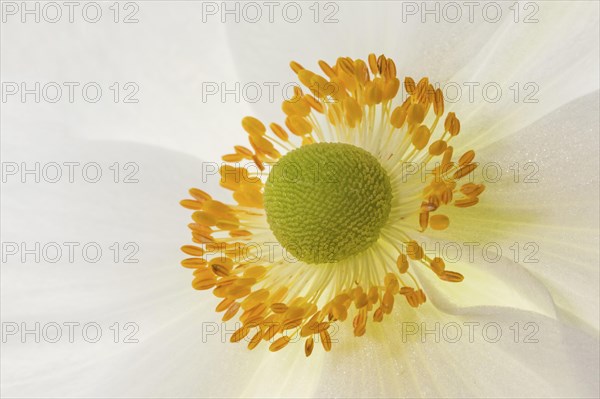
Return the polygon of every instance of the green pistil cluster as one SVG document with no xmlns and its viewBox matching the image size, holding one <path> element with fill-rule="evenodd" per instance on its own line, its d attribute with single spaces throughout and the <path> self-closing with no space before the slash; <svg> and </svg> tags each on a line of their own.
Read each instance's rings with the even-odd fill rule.
<svg viewBox="0 0 600 399">
<path fill-rule="evenodd" d="M 389 217 L 392 195 L 389 177 L 377 159 L 367 151 L 353 145 L 338 143 L 317 143 L 301 147 L 285 155 L 271 170 L 264 192 L 264 203 L 268 222 L 275 236 L 283 247 L 298 259 L 310 264 L 337 262 L 365 250 L 377 240 L 381 229 Z"/>
</svg>

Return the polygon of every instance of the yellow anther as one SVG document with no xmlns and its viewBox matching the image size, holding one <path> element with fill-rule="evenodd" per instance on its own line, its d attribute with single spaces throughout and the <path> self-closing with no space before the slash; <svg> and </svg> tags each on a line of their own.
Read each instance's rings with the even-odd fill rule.
<svg viewBox="0 0 600 399">
<path fill-rule="evenodd" d="M 208 200 L 212 199 L 212 197 L 207 193 L 201 190 L 196 188 L 193 188 L 189 190 L 190 195 L 196 199 L 197 200 L 202 202 Z"/>
<path fill-rule="evenodd" d="M 246 230 L 231 230 L 229 233 L 231 237 L 247 237 L 252 236 L 252 233 L 250 231 Z"/>
<path fill-rule="evenodd" d="M 419 217 L 419 224 L 421 228 L 422 231 L 426 230 L 428 226 L 429 218 L 429 212 L 420 212 Z"/>
<path fill-rule="evenodd" d="M 456 117 L 454 112 L 450 112 L 447 116 L 445 121 L 444 124 L 445 131 L 449 132 L 452 136 L 457 136 L 460 131 L 460 123 L 458 119 Z"/>
<path fill-rule="evenodd" d="M 431 268 L 435 273 L 439 275 L 443 273 L 445 268 L 445 263 L 442 258 L 438 257 L 435 257 L 430 263 Z"/>
<path fill-rule="evenodd" d="M 384 279 L 384 283 L 387 291 L 391 292 L 392 296 L 398 293 L 400 288 L 399 285 L 398 279 L 396 277 L 393 273 L 387 273 Z"/>
<path fill-rule="evenodd" d="M 195 246 L 190 245 L 186 245 L 181 247 L 181 250 L 185 253 L 192 256 L 203 256 L 205 252 L 202 248 Z"/>
<path fill-rule="evenodd" d="M 197 290 L 206 290 L 214 287 L 217 281 L 213 278 L 206 279 L 202 279 L 195 277 L 192 283 L 192 287 Z"/>
<path fill-rule="evenodd" d="M 206 212 L 196 211 L 192 216 L 193 220 L 197 223 L 206 226 L 212 226 L 216 225 L 217 221 L 217 219 L 215 216 L 210 214 Z"/>
<path fill-rule="evenodd" d="M 361 308 L 368 305 L 368 298 L 367 294 L 363 293 L 362 292 L 355 300 L 355 304 L 356 308 Z"/>
<path fill-rule="evenodd" d="M 378 70 L 380 74 L 385 76 L 387 69 L 387 59 L 382 53 L 377 59 L 377 64 Z"/>
<path fill-rule="evenodd" d="M 479 201 L 479 198 L 475 197 L 471 197 L 473 198 L 469 198 L 458 200 L 457 199 L 454 203 L 455 206 L 463 208 L 472 206 L 476 205 Z"/>
<path fill-rule="evenodd" d="M 312 78 L 315 74 L 311 71 L 304 69 L 300 69 L 302 70 L 297 71 L 297 74 L 298 78 L 303 85 L 309 88 L 311 87 L 312 81 L 311 83 Z"/>
<path fill-rule="evenodd" d="M 370 106 L 381 103 L 383 95 L 382 90 L 378 86 L 378 85 L 373 82 L 368 82 L 365 88 L 365 98 L 366 104 Z"/>
<path fill-rule="evenodd" d="M 442 169 L 443 169 L 448 165 L 452 162 L 451 161 L 453 153 L 453 148 L 452 146 L 448 146 L 444 153 L 441 165 Z"/>
<path fill-rule="evenodd" d="M 378 287 L 374 286 L 371 286 L 368 293 L 368 300 L 370 305 L 377 303 L 379 299 L 379 291 Z"/>
<path fill-rule="evenodd" d="M 320 337 L 324 350 L 328 352 L 331 350 L 332 344 L 331 337 L 328 331 L 324 330 L 320 332 Z"/>
<path fill-rule="evenodd" d="M 402 274 L 407 272 L 409 265 L 408 258 L 407 260 L 407 255 L 403 254 L 400 254 L 397 259 L 397 266 L 400 273 Z"/>
<path fill-rule="evenodd" d="M 244 326 L 234 332 L 229 341 L 233 343 L 238 342 L 247 336 L 250 330 L 251 329 L 246 326 Z"/>
<path fill-rule="evenodd" d="M 241 305 L 244 310 L 250 309 L 263 302 L 269 297 L 269 291 L 266 289 L 261 289 L 252 293 L 242 301 Z"/>
<path fill-rule="evenodd" d="M 423 251 L 420 245 L 415 241 L 411 241 L 407 243 L 406 244 L 406 255 L 410 258 L 414 260 L 419 260 L 423 258 Z"/>
<path fill-rule="evenodd" d="M 396 67 L 396 66 L 393 60 L 389 58 L 387 60 L 387 77 L 391 79 L 396 78 L 396 72 L 397 74 Z"/>
<path fill-rule="evenodd" d="M 237 313 L 239 311 L 240 305 L 238 302 L 233 302 L 224 314 L 222 318 L 223 321 L 227 321 L 234 317 Z"/>
<path fill-rule="evenodd" d="M 310 356 L 313 350 L 314 346 L 314 341 L 313 337 L 309 337 L 305 342 L 305 356 L 308 357 Z"/>
<path fill-rule="evenodd" d="M 413 104 L 409 107 L 408 111 L 408 115 L 407 119 L 408 123 L 412 125 L 416 124 L 420 124 L 423 122 L 425 115 L 425 111 L 422 105 L 420 104 Z"/>
<path fill-rule="evenodd" d="M 391 99 L 395 98 L 398 92 L 400 85 L 400 81 L 396 78 L 392 78 L 391 80 L 387 80 L 384 84 L 383 89 L 382 99 L 385 101 L 391 100 Z"/>
<path fill-rule="evenodd" d="M 262 334 L 262 330 L 259 330 L 251 339 L 248 345 L 248 349 L 252 350 L 253 349 L 261 342 L 263 333 Z"/>
<path fill-rule="evenodd" d="M 475 152 L 472 150 L 470 150 L 466 152 L 459 158 L 458 164 L 459 166 L 463 166 L 472 162 L 475 156 Z"/>
<path fill-rule="evenodd" d="M 376 322 L 381 322 L 383 319 L 383 310 L 380 306 L 374 313 L 373 317 L 373 321 Z"/>
<path fill-rule="evenodd" d="M 287 115 L 294 115 L 298 116 L 303 117 L 307 116 L 310 112 L 311 108 L 309 104 L 304 97 L 295 97 L 291 99 L 283 101 L 282 108 L 283 112 Z"/>
<path fill-rule="evenodd" d="M 349 75 L 354 75 L 354 64 L 352 60 L 352 59 L 345 57 L 339 57 L 337 61 L 336 65 L 344 72 Z"/>
<path fill-rule="evenodd" d="M 235 191 L 233 195 L 235 200 L 242 206 L 261 209 L 263 206 L 263 197 L 261 191 L 253 188 L 246 185 Z"/>
<path fill-rule="evenodd" d="M 207 262 L 203 259 L 199 258 L 188 258 L 181 261 L 181 264 L 183 267 L 195 269 L 196 268 L 200 268 L 205 266 Z"/>
<path fill-rule="evenodd" d="M 388 314 L 390 314 L 393 308 L 394 302 L 394 297 L 391 292 L 387 291 L 384 294 L 382 301 L 382 306 L 381 306 L 383 313 Z"/>
<path fill-rule="evenodd" d="M 298 136 L 303 136 L 311 133 L 313 129 L 312 125 L 308 121 L 301 117 L 297 116 L 288 116 L 286 119 L 286 125 L 291 132 Z"/>
<path fill-rule="evenodd" d="M 362 117 L 362 108 L 358 104 L 355 99 L 349 97 L 343 100 L 345 112 L 346 120 L 348 124 L 352 127 L 359 123 Z"/>
<path fill-rule="evenodd" d="M 194 200 L 192 200 L 186 199 L 188 200 L 184 200 L 180 201 L 180 205 L 188 209 L 195 210 L 201 210 L 202 208 L 202 202 Z"/>
<path fill-rule="evenodd" d="M 461 167 L 453 174 L 453 179 L 457 180 L 469 174 L 474 170 L 476 169 L 477 165 L 478 164 L 469 164 Z"/>
<path fill-rule="evenodd" d="M 252 278 L 259 279 L 263 277 L 267 272 L 267 269 L 263 266 L 253 266 L 246 268 L 243 274 L 244 278 Z"/>
<path fill-rule="evenodd" d="M 432 155 L 437 156 L 443 154 L 447 147 L 447 145 L 446 141 L 442 140 L 438 140 L 434 142 L 429 146 L 429 153 Z"/>
<path fill-rule="evenodd" d="M 358 81 L 360 85 L 365 85 L 369 80 L 369 74 L 367 65 L 363 61 L 359 59 L 354 61 L 355 76 Z"/>
<path fill-rule="evenodd" d="M 368 57 L 368 63 L 372 74 L 375 75 L 379 73 L 379 70 L 377 64 L 377 58 L 375 54 L 371 53 Z"/>
<path fill-rule="evenodd" d="M 427 77 L 423 77 L 418 83 L 416 87 L 415 93 L 414 95 L 419 103 L 424 104 L 428 104 L 430 99 L 430 93 L 432 93 L 432 89 L 431 91 L 429 81 Z"/>
<path fill-rule="evenodd" d="M 453 197 L 453 190 L 450 188 L 446 188 L 442 193 L 440 197 L 441 201 L 443 204 L 447 204 L 452 201 Z"/>
<path fill-rule="evenodd" d="M 233 299 L 229 298 L 225 298 L 219 303 L 215 309 L 216 312 L 220 312 L 224 311 L 230 307 L 230 306 L 234 301 Z"/>
<path fill-rule="evenodd" d="M 467 183 L 461 187 L 460 192 L 468 196 L 473 197 L 480 195 L 485 189 L 485 186 L 482 184 Z"/>
<path fill-rule="evenodd" d="M 335 319 L 342 321 L 346 320 L 347 316 L 347 311 L 346 307 L 342 304 L 338 303 L 334 303 L 331 310 L 333 315 Z"/>
<path fill-rule="evenodd" d="M 304 69 L 300 64 L 294 61 L 291 61 L 290 64 L 291 69 L 296 73 L 298 73 Z"/>
<path fill-rule="evenodd" d="M 443 215 L 434 215 L 430 217 L 430 227 L 435 230 L 441 230 L 446 229 L 449 225 L 449 219 L 447 216 Z"/>
<path fill-rule="evenodd" d="M 238 153 L 234 154 L 228 154 L 224 155 L 221 157 L 223 161 L 228 162 L 239 162 L 244 159 L 244 156 L 241 154 L 236 154 Z"/>
<path fill-rule="evenodd" d="M 287 142 L 289 138 L 289 137 L 286 131 L 279 125 L 275 123 L 271 123 L 269 126 L 271 130 L 276 136 L 282 140 Z"/>
<path fill-rule="evenodd" d="M 214 215 L 222 215 L 227 214 L 232 212 L 232 209 L 227 205 L 219 201 L 213 200 L 206 200 L 203 205 L 203 209 L 204 211 Z"/>
<path fill-rule="evenodd" d="M 310 84 L 308 87 L 317 98 L 322 99 L 326 99 L 330 96 L 335 96 L 339 89 L 334 83 L 330 82 L 321 76 L 313 73 L 310 79 Z"/>
<path fill-rule="evenodd" d="M 460 282 L 464 280 L 464 277 L 459 273 L 451 271 L 445 271 L 439 276 L 442 280 L 452 282 Z"/>
<path fill-rule="evenodd" d="M 260 136 L 265 135 L 266 129 L 263 123 L 259 120 L 251 116 L 247 116 L 242 119 L 242 126 L 245 131 L 252 136 Z"/>
<path fill-rule="evenodd" d="M 404 86 L 406 91 L 409 95 L 413 95 L 414 94 L 416 89 L 416 85 L 414 79 L 410 77 L 405 77 L 404 84 Z"/>
<path fill-rule="evenodd" d="M 238 153 L 247 157 L 249 157 L 251 158 L 253 154 L 251 150 L 243 146 L 237 145 L 233 147 L 236 151 L 236 153 Z"/>
<path fill-rule="evenodd" d="M 226 277 L 229 276 L 229 269 L 222 265 L 217 265 L 210 265 L 210 268 L 216 276 L 222 277 Z"/>
<path fill-rule="evenodd" d="M 322 114 L 326 111 L 322 103 L 313 96 L 312 95 L 306 94 L 304 97 L 307 102 L 310 106 L 313 109 L 317 112 Z"/>
<path fill-rule="evenodd" d="M 267 139 L 261 136 L 250 136 L 249 140 L 252 147 L 258 152 L 269 156 L 277 159 L 280 155 L 278 151 L 274 147 L 272 143 Z"/>
<path fill-rule="evenodd" d="M 335 78 L 336 77 L 336 73 L 335 72 L 328 63 L 322 60 L 321 59 L 318 63 L 324 73 L 331 79 Z"/>
<path fill-rule="evenodd" d="M 444 114 L 444 100 L 443 95 L 441 89 L 440 90 L 439 88 L 435 90 L 434 95 L 433 103 L 434 111 L 435 115 L 439 117 Z"/>
<path fill-rule="evenodd" d="M 412 135 L 412 143 L 417 150 L 421 150 L 426 147 L 430 139 L 431 133 L 429 129 L 426 125 L 420 125 Z"/>
</svg>

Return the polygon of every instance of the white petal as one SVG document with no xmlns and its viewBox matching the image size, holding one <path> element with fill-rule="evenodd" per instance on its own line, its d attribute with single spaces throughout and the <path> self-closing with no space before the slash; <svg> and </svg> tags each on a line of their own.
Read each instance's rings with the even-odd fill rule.
<svg viewBox="0 0 600 399">
<path fill-rule="evenodd" d="M 598 34 L 598 3 L 578 2 L 567 8 L 557 3 L 539 3 L 538 23 L 515 23 L 508 19 L 476 57 L 451 79 L 457 82 L 472 82 L 476 88 L 472 99 L 468 90 L 463 90 L 461 98 L 449 109 L 458 112 L 464 134 L 460 145 L 479 148 L 513 134 L 564 104 L 598 89 L 599 83 L 597 71 L 600 67 L 599 59 L 600 51 Z M 582 18 L 583 14 L 590 18 Z"/>
<path fill-rule="evenodd" d="M 139 5 L 138 24 L 112 23 L 113 11 L 108 9 L 110 3 L 103 4 L 104 16 L 99 24 L 85 23 L 79 19 L 74 23 L 8 23 L 3 34 L 12 39 L 2 44 L 8 62 L 2 67 L 2 80 L 10 82 L 25 82 L 30 90 L 36 81 L 43 87 L 47 82 L 57 82 L 62 88 L 62 98 L 56 103 L 41 101 L 35 105 L 35 118 L 31 118 L 33 96 L 29 95 L 26 103 L 21 103 L 18 95 L 10 97 L 6 104 L 6 118 L 3 127 L 6 131 L 25 131 L 39 127 L 62 126 L 68 134 L 93 139 L 133 141 L 176 150 L 208 160 L 217 160 L 243 139 L 240 118 L 249 113 L 249 105 L 230 94 L 225 105 L 221 99 L 221 82 L 230 90 L 238 80 L 234 63 L 230 55 L 224 25 L 218 20 L 202 23 L 202 3 L 179 3 L 176 8 L 160 2 Z M 97 84 L 102 91 L 98 102 L 86 101 L 82 92 L 85 84 Z M 68 88 L 62 82 L 75 82 L 73 102 L 69 102 Z M 121 10 L 123 17 L 133 10 Z M 91 87 L 89 97 L 96 95 Z M 129 82 L 136 86 L 124 87 Z M 115 103 L 115 92 L 120 95 Z M 210 94 L 214 88 L 218 93 Z"/>
<path fill-rule="evenodd" d="M 508 307 L 540 313 L 549 317 L 556 317 L 556 309 L 551 295 L 543 283 L 522 267 L 511 259 L 503 256 L 498 258 L 485 258 L 479 252 L 482 248 L 474 246 L 470 248 L 462 243 L 457 247 L 453 241 L 449 252 L 461 248 L 456 254 L 462 258 L 455 261 L 446 259 L 446 269 L 460 272 L 466 278 L 460 283 L 450 283 L 441 281 L 430 271 L 418 265 L 413 269 L 419 277 L 427 296 L 437 298 L 431 302 L 440 310 L 451 313 L 459 312 L 465 314 L 478 315 L 482 308 L 489 310 L 493 307 Z"/>
<path fill-rule="evenodd" d="M 579 325 L 597 332 L 599 308 L 596 299 L 599 289 L 598 254 L 598 167 L 598 91 L 561 107 L 545 118 L 512 136 L 499 141 L 494 145 L 477 152 L 481 165 L 475 179 L 486 184 L 486 190 L 481 196 L 481 203 L 473 208 L 443 210 L 451 217 L 452 226 L 444 232 L 438 232 L 433 235 L 461 243 L 477 240 L 480 245 L 477 251 L 481 257 L 484 245 L 490 245 L 490 258 L 497 252 L 491 245 L 500 247 L 503 255 L 526 268 L 549 289 L 561 315 Z"/>
<path fill-rule="evenodd" d="M 597 340 L 552 320 L 531 313 L 508 310 L 488 310 L 476 319 L 460 317 L 446 317 L 430 306 L 420 308 L 414 312 L 402 312 L 391 325 L 384 322 L 362 338 L 344 340 L 329 358 L 325 367 L 336 371 L 327 374 L 315 396 L 386 397 L 544 397 L 571 396 L 594 397 L 598 392 L 596 356 Z M 519 322 L 520 335 L 516 338 L 510 327 Z M 473 326 L 473 339 L 470 343 L 468 322 L 481 323 Z M 438 322 L 439 334 L 423 335 L 424 329 L 435 331 Z M 492 343 L 497 328 L 503 333 L 498 342 Z M 538 343 L 526 343 L 525 333 L 531 334 L 530 339 L 538 339 Z M 462 333 L 461 339 L 453 344 L 456 330 Z M 414 327 L 419 328 L 415 334 L 409 333 Z M 525 323 L 533 323 L 526 332 Z"/>
<path fill-rule="evenodd" d="M 189 237 L 185 227 L 189 216 L 177 202 L 186 196 L 187 187 L 203 182 L 201 175 L 185 171 L 202 171 L 202 162 L 195 158 L 154 148 L 124 143 L 88 142 L 57 137 L 37 137 L 33 131 L 29 137 L 38 146 L 20 145 L 12 134 L 9 142 L 3 134 L 3 150 L 11 149 L 11 159 L 23 160 L 31 170 L 35 162 L 80 162 L 73 175 L 74 182 L 69 184 L 67 168 L 63 166 L 61 180 L 55 184 L 45 181 L 35 184 L 33 175 L 27 175 L 27 183 L 22 183 L 20 175 L 9 177 L 2 190 L 2 243 L 25 243 L 30 250 L 37 242 L 42 247 L 55 242 L 63 251 L 56 264 L 45 260 L 55 255 L 51 252 L 37 261 L 29 254 L 23 264 L 20 255 L 3 255 L 1 286 L 3 323 L 17 323 L 18 327 L 34 328 L 37 321 L 42 327 L 53 321 L 62 326 L 63 335 L 59 343 L 42 342 L 36 345 L 34 335 L 26 336 L 26 343 L 22 343 L 20 332 L 3 343 L 3 363 L 2 390 L 5 395 L 62 396 L 86 392 L 90 396 L 95 390 L 114 389 L 107 381 L 118 377 L 120 365 L 108 363 L 120 353 L 147 347 L 144 343 L 175 320 L 188 317 L 195 320 L 186 307 L 197 307 L 197 297 L 191 288 L 189 272 L 177 265 L 181 256 L 177 248 Z M 134 337 L 141 340 L 141 344 L 122 344 L 128 331 L 121 330 L 118 344 L 114 343 L 111 328 L 118 321 L 122 329 L 127 321 L 136 323 L 140 330 Z M 99 183 L 87 183 L 82 176 L 83 165 L 93 160 L 102 168 L 103 174 Z M 97 343 L 86 343 L 82 337 L 82 326 L 90 322 L 98 323 L 102 329 L 102 340 Z M 95 264 L 84 259 L 82 249 L 88 242 L 101 247 L 103 256 Z M 125 162 L 134 162 L 140 168 L 132 178 L 140 179 L 138 183 L 123 183 Z M 80 323 L 75 334 L 75 343 L 69 343 L 67 322 Z M 121 173 L 119 183 L 114 183 L 113 162 L 120 162 Z M 77 243 L 72 261 L 64 242 Z M 111 248 L 115 242 L 119 243 L 119 258 L 116 262 Z M 138 263 L 126 263 L 123 257 L 131 253 Z M 134 247 L 125 249 L 125 243 L 133 243 Z M 212 310 L 198 313 L 213 315 Z"/>
</svg>

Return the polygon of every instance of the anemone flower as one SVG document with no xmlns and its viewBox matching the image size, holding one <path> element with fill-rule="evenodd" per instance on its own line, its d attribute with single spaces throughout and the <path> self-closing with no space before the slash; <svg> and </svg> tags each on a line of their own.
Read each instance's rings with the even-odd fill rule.
<svg viewBox="0 0 600 399">
<path fill-rule="evenodd" d="M 3 185 L 2 196 L 2 395 L 16 397 L 598 397 L 598 158 L 598 4 L 593 2 L 483 3 L 481 8 L 500 10 L 497 18 L 476 8 L 471 18 L 457 18 L 441 3 L 437 20 L 415 3 L 300 3 L 305 17 L 292 23 L 287 18 L 230 21 L 216 3 L 139 3 L 138 24 L 98 23 L 32 24 L 7 22 L 3 27 L 2 82 L 94 82 L 104 90 L 103 101 L 69 100 L 36 102 L 4 94 L 2 128 Z M 258 87 L 263 91 L 257 102 L 246 89 Z M 190 186 L 190 197 L 177 204 Z"/>
</svg>

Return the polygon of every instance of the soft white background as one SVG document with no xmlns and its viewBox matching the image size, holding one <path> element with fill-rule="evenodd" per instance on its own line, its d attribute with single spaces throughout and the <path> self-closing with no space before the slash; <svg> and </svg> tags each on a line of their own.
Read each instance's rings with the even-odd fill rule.
<svg viewBox="0 0 600 399">
<path fill-rule="evenodd" d="M 514 2 L 502 2 L 503 18 L 491 24 L 476 11 L 474 22 L 421 21 L 418 15 L 402 20 L 403 5 L 398 2 L 340 2 L 335 24 L 314 23 L 310 2 L 299 2 L 304 13 L 299 23 L 287 23 L 276 10 L 274 22 L 220 22 L 220 13 L 202 22 L 202 2 L 137 1 L 139 24 L 113 23 L 111 2 L 101 3 L 103 17 L 97 24 L 86 23 L 77 8 L 74 22 L 21 22 L 18 16 L 7 16 L 1 30 L 1 77 L 3 82 L 98 82 L 104 91 L 99 103 L 86 103 L 76 88 L 74 104 L 64 98 L 57 103 L 22 101 L 16 95 L 1 104 L 1 154 L 3 162 L 97 162 L 102 166 L 104 177 L 96 184 L 87 183 L 76 173 L 76 182 L 36 183 L 13 176 L 2 187 L 2 242 L 98 242 L 105 252 L 99 263 L 86 263 L 76 251 L 76 262 L 21 262 L 17 256 L 9 257 L 1 269 L 1 317 L 3 323 L 94 322 L 101 324 L 104 336 L 97 344 L 85 343 L 77 333 L 75 343 L 22 342 L 17 335 L 2 343 L 1 374 L 3 397 L 320 396 L 598 396 L 598 2 L 538 2 L 537 24 L 515 23 L 509 8 Z M 202 341 L 202 323 L 218 321 L 213 297 L 190 289 L 190 272 L 178 266 L 181 245 L 188 243 L 188 213 L 177 206 L 190 186 L 201 186 L 225 199 L 214 177 L 202 183 L 203 161 L 217 161 L 236 144 L 247 144 L 239 122 L 246 114 L 280 122 L 281 86 L 295 79 L 287 64 L 293 59 L 314 70 L 319 58 L 333 63 L 338 56 L 366 57 L 370 51 L 395 58 L 399 76 L 429 76 L 433 82 L 499 82 L 505 93 L 498 103 L 483 102 L 480 89 L 470 102 L 464 84 L 462 100 L 455 105 L 463 126 L 464 138 L 487 160 L 499 161 L 506 174 L 512 163 L 534 161 L 540 165 L 540 184 L 500 186 L 486 194 L 495 200 L 481 205 L 498 218 L 470 213 L 465 229 L 450 230 L 439 239 L 468 238 L 471 232 L 511 245 L 516 231 L 540 244 L 540 264 L 523 266 L 509 262 L 469 267 L 490 279 L 467 290 L 438 291 L 433 281 L 428 305 L 418 312 L 399 310 L 398 321 L 495 321 L 505 326 L 533 321 L 540 326 L 540 344 L 528 345 L 506 343 L 455 345 L 434 342 L 399 344 L 394 323 L 373 328 L 373 335 L 356 340 L 351 337 L 328 355 L 318 350 L 306 361 L 300 347 L 291 347 L 281 354 L 248 351 L 214 336 Z M 256 81 L 264 90 L 257 104 L 212 96 L 203 102 L 202 89 L 205 82 L 226 83 L 228 88 Z M 139 164 L 138 184 L 114 183 L 108 167 L 115 162 Z M 108 248 L 113 242 L 139 244 L 138 263 L 113 262 Z M 136 104 L 113 103 L 110 84 L 134 82 L 140 87 Z M 139 343 L 114 343 L 109 328 L 114 323 L 137 322 Z M 509 86 L 533 81 L 539 86 L 538 103 L 514 102 Z M 279 82 L 274 102 L 269 101 L 265 82 Z M 518 229 L 504 215 L 516 215 L 526 224 Z M 521 9 L 521 19 L 532 9 Z"/>
</svg>

